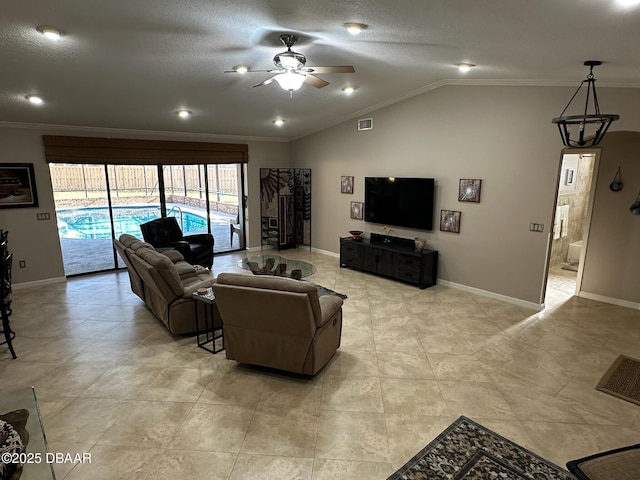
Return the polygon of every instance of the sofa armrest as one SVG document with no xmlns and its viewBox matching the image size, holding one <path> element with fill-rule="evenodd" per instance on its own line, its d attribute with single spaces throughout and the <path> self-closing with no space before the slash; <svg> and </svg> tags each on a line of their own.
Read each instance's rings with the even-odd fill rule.
<svg viewBox="0 0 640 480">
<path fill-rule="evenodd" d="M 166 256 L 175 264 L 180 261 L 184 261 L 185 260 L 183 255 L 177 250 L 167 250 L 159 252 Z"/>
<path fill-rule="evenodd" d="M 342 307 L 344 301 L 339 297 L 335 295 L 324 295 L 319 297 L 319 301 L 322 317 L 322 321 L 317 327 L 319 328 L 332 319 L 339 311 Z"/>
<path fill-rule="evenodd" d="M 199 277 L 193 277 L 187 281 L 187 285 L 183 283 L 184 287 L 184 293 L 183 297 L 188 298 L 192 296 L 200 288 L 208 288 L 216 283 L 216 279 L 209 275 L 203 275 Z"/>
<path fill-rule="evenodd" d="M 201 234 L 193 234 L 184 236 L 183 238 L 190 243 L 199 244 L 213 244 L 214 240 L 212 235 L 208 233 Z"/>
</svg>

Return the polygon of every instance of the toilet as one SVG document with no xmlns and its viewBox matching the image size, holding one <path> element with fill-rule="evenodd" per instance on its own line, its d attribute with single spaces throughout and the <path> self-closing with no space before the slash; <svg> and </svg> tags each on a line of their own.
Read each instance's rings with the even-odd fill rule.
<svg viewBox="0 0 640 480">
<path fill-rule="evenodd" d="M 567 260 L 569 262 L 579 262 L 581 254 L 582 246 L 582 240 L 578 241 L 570 244 L 569 245 Z"/>
</svg>

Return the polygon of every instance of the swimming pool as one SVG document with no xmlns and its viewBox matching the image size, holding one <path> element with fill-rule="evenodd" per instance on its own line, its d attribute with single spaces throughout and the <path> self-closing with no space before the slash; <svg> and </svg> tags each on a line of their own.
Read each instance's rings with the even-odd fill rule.
<svg viewBox="0 0 640 480">
<path fill-rule="evenodd" d="M 109 211 L 108 207 L 86 207 L 56 210 L 60 238 L 99 239 L 112 239 Z M 142 238 L 139 225 L 146 222 L 161 217 L 160 206 L 115 206 L 112 208 L 115 233 L 116 238 L 125 233 Z M 207 231 L 207 218 L 192 212 L 168 208 L 168 216 L 176 217 L 184 233 L 202 233 Z"/>
</svg>

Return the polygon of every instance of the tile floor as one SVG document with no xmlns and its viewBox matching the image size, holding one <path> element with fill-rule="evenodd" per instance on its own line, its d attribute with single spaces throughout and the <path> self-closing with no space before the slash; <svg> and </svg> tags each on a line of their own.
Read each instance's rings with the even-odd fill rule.
<svg viewBox="0 0 640 480">
<path fill-rule="evenodd" d="M 0 347 L 0 392 L 35 384 L 52 452 L 92 452 L 92 464 L 56 466 L 58 479 L 303 479 L 385 479 L 462 413 L 560 465 L 573 458 L 640 441 L 640 407 L 594 390 L 594 385 L 619 353 L 640 357 L 640 312 L 573 297 L 540 313 L 440 285 L 424 290 L 338 267 L 338 258 L 296 249 L 285 254 L 313 262 L 319 269 L 309 280 L 349 295 L 344 305 L 342 346 L 325 370 L 310 379 L 246 367 L 195 347 L 194 337 L 172 337 L 130 291 L 127 272 L 95 275 L 15 292 L 13 326 L 19 335 L 14 343 L 19 359 L 11 360 L 5 347 Z M 216 258 L 215 272 L 236 270 L 238 254 Z"/>
</svg>

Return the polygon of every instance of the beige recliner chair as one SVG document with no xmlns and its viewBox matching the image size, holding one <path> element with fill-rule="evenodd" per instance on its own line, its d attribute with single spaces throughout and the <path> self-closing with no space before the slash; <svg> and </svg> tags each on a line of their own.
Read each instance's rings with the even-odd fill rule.
<svg viewBox="0 0 640 480">
<path fill-rule="evenodd" d="M 212 287 L 216 297 L 216 303 L 223 320 L 226 354 L 227 358 L 243 363 L 263 366 L 310 375 L 317 373 L 331 358 L 340 345 L 342 321 L 342 299 L 333 295 L 318 296 L 316 286 L 311 283 L 288 278 L 227 273 L 221 273 Z"/>
</svg>

